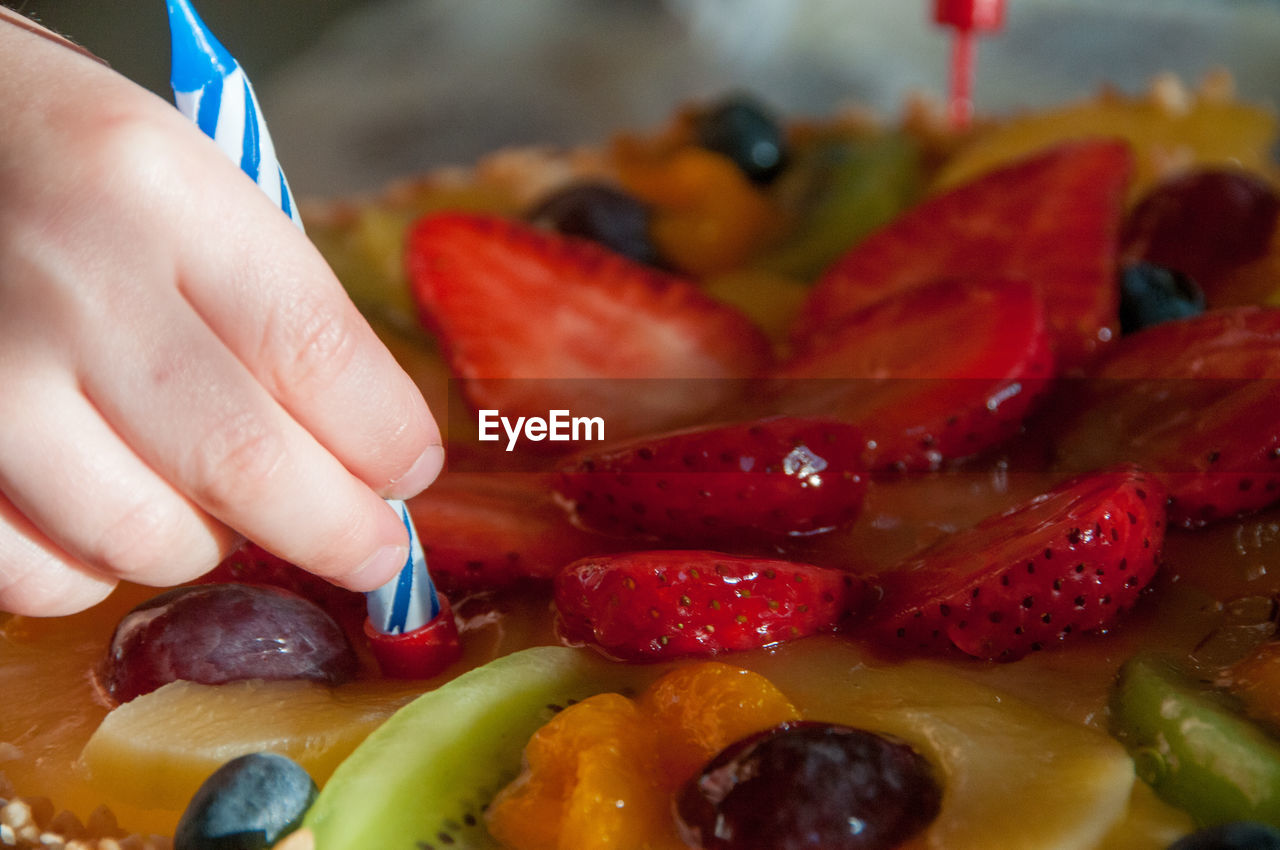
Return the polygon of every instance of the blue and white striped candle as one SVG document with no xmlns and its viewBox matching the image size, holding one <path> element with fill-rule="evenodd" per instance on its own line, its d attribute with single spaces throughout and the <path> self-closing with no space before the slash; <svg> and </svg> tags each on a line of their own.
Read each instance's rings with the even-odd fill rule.
<svg viewBox="0 0 1280 850">
<path fill-rule="evenodd" d="M 250 82 L 240 66 L 206 26 L 188 0 L 167 0 L 172 42 L 171 82 L 177 107 L 207 135 L 302 229 L 303 226 Z M 397 578 L 367 595 L 370 622 L 384 634 L 404 634 L 426 625 L 440 612 L 440 602 L 428 572 L 424 551 L 404 501 L 387 500 L 404 522 L 411 543 L 409 557 Z"/>
</svg>

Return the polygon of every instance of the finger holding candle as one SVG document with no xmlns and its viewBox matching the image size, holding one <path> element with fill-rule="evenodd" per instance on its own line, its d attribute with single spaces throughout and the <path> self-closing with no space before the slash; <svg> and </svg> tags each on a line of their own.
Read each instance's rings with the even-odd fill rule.
<svg viewBox="0 0 1280 850">
<path fill-rule="evenodd" d="M 198 215 L 223 220 L 218 240 L 192 238 L 181 282 L 183 297 L 264 389 L 352 473 L 384 497 L 410 497 L 431 483 L 443 463 L 440 432 L 420 392 L 352 304 L 337 279 L 310 243 L 288 221 L 251 192 L 243 193 L 224 185 L 206 189 Z M 229 179 L 241 189 L 248 184 L 232 172 Z M 228 252 L 225 240 L 245 250 Z M 248 215 L 245 203 L 250 202 L 256 214 Z"/>
<path fill-rule="evenodd" d="M 274 150 L 253 91 L 238 64 L 208 30 L 187 0 L 169 0 L 168 6 L 173 42 L 173 83 L 178 107 L 201 127 L 250 176 L 301 227 L 284 175 L 275 159 Z M 436 624 L 436 630 L 456 631 L 447 605 L 442 605 L 429 576 L 422 548 L 404 503 L 392 502 L 411 543 L 397 579 L 369 594 L 369 629 L 375 652 L 394 637 L 402 637 Z M 429 675 L 459 653 L 455 632 L 453 639 L 414 643 L 409 650 L 405 641 L 398 641 L 400 661 L 405 654 L 420 656 L 417 664 L 386 663 L 387 675 Z M 436 458 L 425 454 L 410 468 L 409 475 L 423 475 L 423 466 L 432 467 Z M 433 478 L 438 465 L 428 470 Z"/>
<path fill-rule="evenodd" d="M 201 487 L 179 473 L 206 435 L 226 425 L 227 408 L 208 401 L 252 398 L 265 423 L 293 422 L 195 311 L 181 288 L 211 256 L 266 257 L 315 249 L 172 107 L 84 54 L 0 15 L 0 316 L 0 420 L 6 424 L 0 446 L 0 607 L 30 615 L 63 615 L 93 605 L 121 577 L 158 585 L 176 584 L 214 567 L 237 538 L 232 523 L 279 547 L 298 539 L 316 548 L 291 552 L 315 570 L 344 577 L 383 545 L 405 545 L 402 523 L 372 491 L 295 423 L 286 432 L 266 429 L 266 441 L 287 444 L 292 435 L 323 464 L 290 484 L 279 467 L 273 472 L 295 514 L 280 521 L 220 510 L 234 500 L 200 499 Z M 223 204 L 237 210 L 234 230 L 212 212 Z M 354 493 L 354 500 L 327 511 L 312 500 L 341 498 Z M 267 240 L 274 221 L 286 237 Z M 246 487 L 226 484 L 242 498 Z"/>
</svg>

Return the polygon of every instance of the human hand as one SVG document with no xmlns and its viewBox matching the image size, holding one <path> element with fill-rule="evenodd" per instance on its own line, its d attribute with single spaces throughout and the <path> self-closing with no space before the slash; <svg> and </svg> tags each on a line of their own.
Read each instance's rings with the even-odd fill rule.
<svg viewBox="0 0 1280 850">
<path fill-rule="evenodd" d="M 381 499 L 411 496 L 433 481 L 443 461 L 439 430 L 417 389 L 360 316 L 321 257 L 281 211 L 176 109 L 93 61 L 0 16 L 0 303 L 0 610 L 54 616 L 89 607 L 122 579 L 159 586 L 184 582 L 212 568 L 243 535 L 296 564 L 354 590 L 370 590 L 392 577 L 405 560 L 408 542 L 401 520 Z"/>
</svg>

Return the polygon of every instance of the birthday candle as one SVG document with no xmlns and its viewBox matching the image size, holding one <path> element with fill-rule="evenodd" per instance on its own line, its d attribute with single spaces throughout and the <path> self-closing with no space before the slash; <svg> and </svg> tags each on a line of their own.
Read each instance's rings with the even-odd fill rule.
<svg viewBox="0 0 1280 850">
<path fill-rule="evenodd" d="M 303 226 L 284 174 L 277 161 L 273 144 L 250 82 L 239 65 L 201 20 L 188 0 L 167 0 L 173 50 L 171 79 L 177 107 L 214 141 L 299 227 Z M 410 553 L 397 578 L 367 595 L 370 624 L 378 634 L 405 635 L 429 624 L 440 614 L 443 606 L 428 573 L 424 551 L 404 501 L 387 500 L 403 521 L 410 540 Z"/>
</svg>

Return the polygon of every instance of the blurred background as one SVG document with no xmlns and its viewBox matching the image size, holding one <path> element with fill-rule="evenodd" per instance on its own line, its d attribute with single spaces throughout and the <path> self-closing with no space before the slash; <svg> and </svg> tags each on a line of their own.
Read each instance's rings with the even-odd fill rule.
<svg viewBox="0 0 1280 850">
<path fill-rule="evenodd" d="M 910 93 L 943 96 L 949 37 L 929 23 L 930 0 L 196 0 L 197 9 L 253 78 L 291 183 L 302 196 L 367 191 L 396 176 L 469 161 L 496 147 L 543 142 L 564 145 L 599 142 L 617 128 L 656 126 L 678 103 L 737 89 L 751 89 L 786 115 L 823 114 L 846 104 L 865 104 L 892 118 Z M 1092 94 L 1105 84 L 1138 92 L 1161 70 L 1173 70 L 1193 84 L 1214 67 L 1230 68 L 1242 97 L 1280 105 L 1280 2 L 1276 0 L 1010 0 L 1006 28 L 980 43 L 976 97 L 979 112 L 1005 111 Z M 168 98 L 168 33 L 163 0 L 2 0 L 93 50 L 124 75 Z"/>
</svg>

